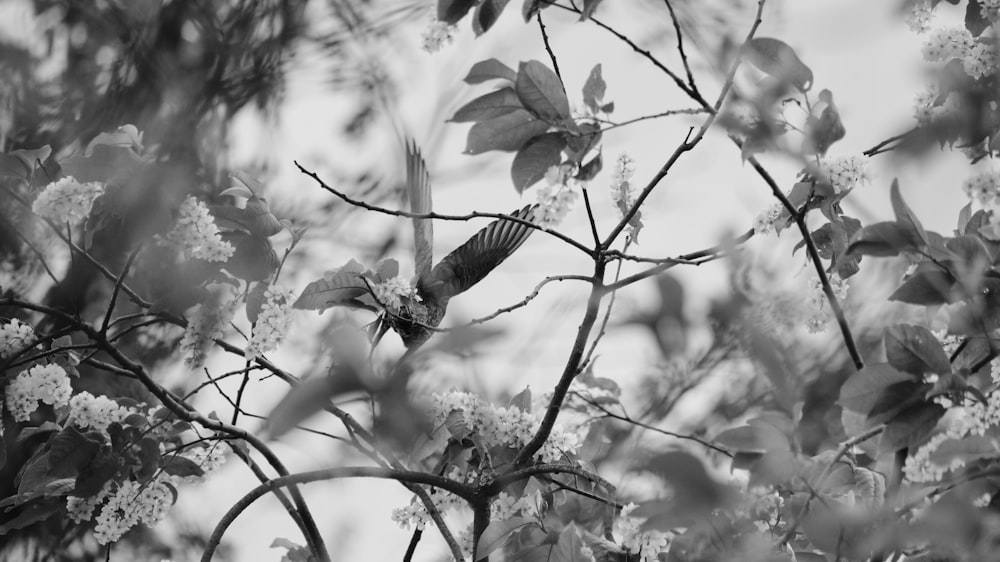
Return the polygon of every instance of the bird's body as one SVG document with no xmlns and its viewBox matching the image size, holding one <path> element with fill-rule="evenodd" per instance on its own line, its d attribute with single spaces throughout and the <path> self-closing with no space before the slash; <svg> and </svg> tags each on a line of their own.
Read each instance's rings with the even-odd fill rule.
<svg viewBox="0 0 1000 562">
<path fill-rule="evenodd" d="M 514 252 L 534 230 L 527 222 L 532 222 L 536 206 L 527 206 L 510 215 L 521 221 L 500 219 L 491 223 L 432 267 L 433 245 L 433 233 L 431 219 L 413 217 L 416 274 L 413 294 L 399 297 L 399 306 L 383 306 L 372 333 L 373 343 L 377 343 L 390 327 L 398 334 L 408 350 L 415 349 L 427 341 L 444 318 L 450 299 L 474 286 Z M 425 215 L 433 212 L 429 175 L 424 162 L 415 144 L 411 142 L 407 144 L 407 186 L 412 214 Z"/>
</svg>

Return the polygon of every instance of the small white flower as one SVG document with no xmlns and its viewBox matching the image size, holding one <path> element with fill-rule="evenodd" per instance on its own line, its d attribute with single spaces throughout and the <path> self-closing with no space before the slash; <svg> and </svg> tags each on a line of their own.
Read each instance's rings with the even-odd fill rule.
<svg viewBox="0 0 1000 562">
<path fill-rule="evenodd" d="M 1000 0 L 979 0 L 980 12 L 983 18 L 992 22 L 997 22 L 1000 18 Z"/>
<path fill-rule="evenodd" d="M 992 170 L 981 172 L 966 179 L 961 186 L 963 190 L 970 200 L 975 202 L 985 208 L 991 209 L 1000 204 L 1000 171 Z"/>
<path fill-rule="evenodd" d="M 868 183 L 871 179 L 868 168 L 869 164 L 869 158 L 864 156 L 849 156 L 823 159 L 820 163 L 818 172 L 821 178 L 830 183 L 836 193 L 843 193 L 852 189 L 862 183 Z"/>
<path fill-rule="evenodd" d="M 103 545 L 117 541 L 129 530 L 140 522 L 148 526 L 154 525 L 163 519 L 173 503 L 173 495 L 168 486 L 169 478 L 164 472 L 159 477 L 149 483 L 140 483 L 128 480 L 120 484 L 114 494 L 110 494 L 107 502 L 101 509 L 95 520 L 94 533 L 98 543 Z"/>
<path fill-rule="evenodd" d="M 404 302 L 417 301 L 421 300 L 416 288 L 407 280 L 401 276 L 397 276 L 387 280 L 382 283 L 373 285 L 372 290 L 377 301 L 387 309 L 394 313 L 398 313 L 403 305 Z"/>
<path fill-rule="evenodd" d="M 87 217 L 90 213 L 94 200 L 105 192 L 105 186 L 97 182 L 80 183 L 72 177 L 66 177 L 48 184 L 35 200 L 32 205 L 32 211 L 36 214 L 57 223 L 75 223 Z"/>
<path fill-rule="evenodd" d="M 922 48 L 922 53 L 925 60 L 929 62 L 946 62 L 954 58 L 964 59 L 976 42 L 970 32 L 964 27 L 950 27 L 936 30 L 926 39 Z"/>
<path fill-rule="evenodd" d="M 635 200 L 635 196 L 634 189 L 630 182 L 635 172 L 635 162 L 628 154 L 622 153 L 617 159 L 612 179 L 611 188 L 611 198 L 622 215 L 630 209 Z"/>
<path fill-rule="evenodd" d="M 185 364 L 192 369 L 198 369 L 203 365 L 207 355 L 207 349 L 214 340 L 222 337 L 226 326 L 231 320 L 235 312 L 235 303 L 232 299 L 232 294 L 230 285 L 209 285 L 209 297 L 190 313 L 187 318 L 188 322 L 180 344 L 180 350 L 185 359 Z"/>
<path fill-rule="evenodd" d="M 457 26 L 436 20 L 431 21 L 422 34 L 423 50 L 429 53 L 437 53 L 445 44 L 451 44 L 454 40 L 454 36 L 457 30 Z"/>
<path fill-rule="evenodd" d="M 264 301 L 260 313 L 254 326 L 250 341 L 246 349 L 245 356 L 249 361 L 276 348 L 287 332 L 292 318 L 291 311 L 291 304 L 294 300 L 292 293 L 274 285 L 270 285 L 264 294 Z"/>
<path fill-rule="evenodd" d="M 95 396 L 84 390 L 71 398 L 69 402 L 70 408 L 69 420 L 76 426 L 85 429 L 92 429 L 101 432 L 105 432 L 111 423 L 120 422 L 133 412 L 117 402 L 105 396 Z"/>
<path fill-rule="evenodd" d="M 780 203 L 775 203 L 763 211 L 755 217 L 753 228 L 755 233 L 760 234 L 767 234 L 775 230 L 775 224 L 781 217 L 785 207 Z"/>
<path fill-rule="evenodd" d="M 173 229 L 166 235 L 166 239 L 183 246 L 186 257 L 208 261 L 226 262 L 233 254 L 236 249 L 228 242 L 222 240 L 220 232 L 206 205 L 192 196 L 188 196 L 180 207 L 179 216 Z"/>
<path fill-rule="evenodd" d="M 570 185 L 569 172 L 564 166 L 551 166 L 545 175 L 547 185 L 543 185 L 537 188 L 536 195 L 539 208 L 536 214 L 536 219 L 539 225 L 545 227 L 554 227 L 561 223 L 572 208 L 579 195 L 574 188 Z"/>
<path fill-rule="evenodd" d="M 917 93 L 914 99 L 914 107 L 913 111 L 914 119 L 921 125 L 926 125 L 932 123 L 936 115 L 935 110 L 935 103 L 940 94 L 936 85 L 930 84 L 923 90 Z"/>
<path fill-rule="evenodd" d="M 34 332 L 30 325 L 26 324 L 15 318 L 11 322 L 0 325 L 0 359 L 5 359 L 13 356 L 28 348 L 36 339 Z"/>
<path fill-rule="evenodd" d="M 69 379 L 66 372 L 61 366 L 53 364 L 46 365 L 35 365 L 28 370 L 19 374 L 6 386 L 6 404 L 13 418 L 17 421 L 28 421 L 32 413 L 37 409 L 39 401 L 54 407 L 62 407 L 69 403 L 72 391 Z"/>
<path fill-rule="evenodd" d="M 996 72 L 997 68 L 997 49 L 995 44 L 991 41 L 976 41 L 972 47 L 968 50 L 962 60 L 965 72 L 972 78 L 979 79 Z"/>
<path fill-rule="evenodd" d="M 906 16 L 905 20 L 910 29 L 918 34 L 922 34 L 930 29 L 930 23 L 933 13 L 933 9 L 930 0 L 915 0 L 910 11 Z"/>
<path fill-rule="evenodd" d="M 810 333 L 817 333 L 825 330 L 832 315 L 829 303 L 819 278 L 815 277 L 812 282 L 810 292 L 809 301 L 810 315 L 806 322 Z M 842 280 L 837 273 L 832 273 L 828 277 L 833 292 L 840 303 L 847 297 L 849 287 L 847 280 Z"/>
</svg>

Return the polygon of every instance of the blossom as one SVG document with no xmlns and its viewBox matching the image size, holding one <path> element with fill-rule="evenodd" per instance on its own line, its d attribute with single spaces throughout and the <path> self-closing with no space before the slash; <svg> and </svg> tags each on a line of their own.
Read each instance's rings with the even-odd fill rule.
<svg viewBox="0 0 1000 562">
<path fill-rule="evenodd" d="M 784 210 L 783 204 L 775 203 L 757 215 L 754 221 L 753 229 L 756 234 L 767 234 L 775 230 L 775 224 L 781 217 Z"/>
<path fill-rule="evenodd" d="M 630 181 L 635 171 L 635 164 L 633 159 L 623 152 L 617 159 L 611 185 L 612 199 L 623 218 L 636 203 L 636 195 L 634 187 Z M 636 212 L 629 221 L 626 232 L 632 239 L 636 239 L 643 225 L 640 210 Z"/>
<path fill-rule="evenodd" d="M 977 41 L 973 45 L 965 54 L 962 60 L 965 72 L 972 78 L 979 79 L 996 72 L 997 68 L 997 50 L 995 45 L 992 40 L 987 41 Z"/>
<path fill-rule="evenodd" d="M 65 177 L 46 186 L 32 204 L 32 211 L 42 217 L 58 223 L 75 223 L 87 217 L 90 213 L 94 200 L 104 193 L 105 186 L 98 182 L 81 183 L 72 177 Z"/>
<path fill-rule="evenodd" d="M 434 395 L 432 406 L 433 419 L 438 426 L 447 420 L 451 423 L 460 423 L 471 433 L 477 434 L 486 447 L 504 447 L 518 449 L 524 446 L 533 436 L 541 422 L 541 416 L 521 409 L 515 406 L 499 407 L 487 402 L 472 394 L 455 391 L 447 393 Z M 575 453 L 583 443 L 579 435 L 556 426 L 547 441 L 535 455 L 535 460 L 545 463 L 560 461 L 566 453 Z"/>
<path fill-rule="evenodd" d="M 510 495 L 505 492 L 500 492 L 491 504 L 491 520 L 497 520 L 501 521 L 520 516 L 530 517 L 539 515 L 540 507 L 543 503 L 541 492 L 536 490 L 534 494 L 519 497 Z"/>
<path fill-rule="evenodd" d="M 83 497 L 67 496 L 67 514 L 70 519 L 77 523 L 91 520 L 95 507 L 106 498 L 110 490 L 111 484 L 110 480 L 95 496 L 83 498 Z"/>
<path fill-rule="evenodd" d="M 235 304 L 228 299 L 231 295 L 228 285 L 214 285 L 209 287 L 210 293 L 206 301 L 200 304 L 187 318 L 188 322 L 180 344 L 180 349 L 185 359 L 185 364 L 192 369 L 200 368 L 204 364 L 207 348 L 212 341 L 223 336 L 225 326 L 230 322 L 235 312 Z"/>
<path fill-rule="evenodd" d="M 0 325 L 0 359 L 5 359 L 13 356 L 28 348 L 36 338 L 33 330 L 30 325 L 26 324 L 15 318 L 8 323 Z"/>
<path fill-rule="evenodd" d="M 458 29 L 455 25 L 440 21 L 435 19 L 425 29 L 422 34 L 423 50 L 429 53 L 436 53 L 446 44 L 451 44 L 454 40 L 454 35 Z"/>
<path fill-rule="evenodd" d="M 182 204 L 179 211 L 179 216 L 173 229 L 166 235 L 166 239 L 182 246 L 187 257 L 211 262 L 216 261 L 225 262 L 234 254 L 235 248 L 228 242 L 222 240 L 220 232 L 206 205 L 198 200 L 193 196 L 188 196 Z"/>
<path fill-rule="evenodd" d="M 669 542 L 668 535 L 658 531 L 651 531 L 641 532 L 640 528 L 645 519 L 632 516 L 631 512 L 639 507 L 634 503 L 630 503 L 622 508 L 612 527 L 613 534 L 624 548 L 634 554 L 638 554 L 640 562 L 655 562 L 658 558 L 658 554 L 667 548 Z"/>
<path fill-rule="evenodd" d="M 819 163 L 818 172 L 822 180 L 829 182 L 835 193 L 843 193 L 852 189 L 861 183 L 868 183 L 871 178 L 868 170 L 869 158 L 864 156 L 845 156 L 847 157 L 830 158 L 824 159 Z"/>
<path fill-rule="evenodd" d="M 964 27 L 951 27 L 938 29 L 926 39 L 922 48 L 922 53 L 925 60 L 929 62 L 945 62 L 956 58 L 963 59 L 974 46 L 975 41 L 970 32 Z"/>
<path fill-rule="evenodd" d="M 809 306 L 811 313 L 807 321 L 807 327 L 811 333 L 817 333 L 825 330 L 831 314 L 827 298 L 821 280 L 817 277 L 812 281 L 809 299 Z M 840 278 L 837 273 L 832 273 L 828 277 L 831 288 L 838 301 L 843 301 L 847 296 L 849 286 L 847 281 Z"/>
<path fill-rule="evenodd" d="M 117 541 L 130 529 L 140 522 L 148 526 L 154 525 L 163 519 L 173 502 L 173 493 L 169 486 L 169 476 L 162 474 L 149 483 L 141 483 L 130 480 L 118 484 L 116 491 L 111 494 L 95 519 L 94 534 L 99 544 L 106 544 Z"/>
<path fill-rule="evenodd" d="M 216 470 L 224 464 L 226 459 L 226 454 L 230 451 L 230 447 L 224 442 L 218 441 L 207 447 L 190 447 L 184 450 L 181 454 L 182 457 L 187 458 L 195 463 L 205 472 L 210 472 Z"/>
<path fill-rule="evenodd" d="M 913 117 L 921 125 L 925 125 L 931 123 L 935 117 L 935 104 L 940 93 L 938 89 L 935 85 L 931 84 L 923 90 L 918 92 L 914 99 Z"/>
<path fill-rule="evenodd" d="M 403 298 L 412 301 L 420 301 L 421 299 L 414 286 L 407 280 L 401 276 L 396 276 L 381 283 L 372 286 L 372 290 L 377 301 L 387 309 L 394 312 L 399 312 L 402 306 Z"/>
<path fill-rule="evenodd" d="M 245 353 L 246 359 L 251 360 L 276 348 L 278 343 L 284 338 L 291 321 L 291 304 L 294 300 L 292 293 L 272 284 L 264 293 L 264 300 L 260 312 L 254 325 L 251 337 Z"/>
<path fill-rule="evenodd" d="M 905 21 L 911 30 L 919 34 L 930 30 L 930 23 L 933 13 L 933 7 L 930 0 L 915 0 L 912 5 L 910 11 L 906 16 Z"/>
<path fill-rule="evenodd" d="M 562 166 L 551 166 L 546 174 L 547 184 L 538 188 L 536 194 L 539 208 L 536 212 L 536 220 L 539 225 L 545 227 L 553 227 L 559 225 L 572 208 L 579 195 L 570 184 L 568 176 L 568 170 Z"/>
<path fill-rule="evenodd" d="M 69 401 L 70 409 L 69 420 L 78 427 L 85 429 L 91 429 L 104 432 L 111 423 L 120 422 L 130 415 L 131 411 L 117 402 L 105 396 L 96 396 L 84 391 L 77 394 Z"/>
<path fill-rule="evenodd" d="M 983 207 L 991 209 L 1000 205 L 1000 171 L 990 170 L 971 176 L 964 181 L 962 185 L 963 190 L 970 200 L 978 203 Z"/>
<path fill-rule="evenodd" d="M 1000 17 L 1000 0 L 979 0 L 980 12 L 983 18 L 992 22 L 996 22 Z"/>
<path fill-rule="evenodd" d="M 54 364 L 32 366 L 28 371 L 22 372 L 12 381 L 8 385 L 6 389 L 6 404 L 12 415 L 16 421 L 28 421 L 32 413 L 37 409 L 39 401 L 54 407 L 60 407 L 68 404 L 72 393 L 70 382 L 66 372 L 61 366 Z"/>
</svg>

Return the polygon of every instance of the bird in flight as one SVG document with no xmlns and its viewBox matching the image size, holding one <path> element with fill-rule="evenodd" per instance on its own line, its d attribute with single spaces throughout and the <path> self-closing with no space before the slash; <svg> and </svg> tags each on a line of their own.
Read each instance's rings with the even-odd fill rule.
<svg viewBox="0 0 1000 562">
<path fill-rule="evenodd" d="M 482 280 L 520 247 L 535 229 L 523 222 L 500 218 L 486 226 L 433 266 L 433 228 L 431 219 L 414 217 L 413 221 L 415 266 L 416 274 L 412 283 L 400 283 L 397 277 L 377 283 L 372 271 L 364 272 L 360 265 L 353 261 L 328 279 L 315 282 L 307 288 L 296 304 L 296 308 L 323 309 L 333 306 L 345 306 L 367 309 L 379 314 L 368 330 L 374 348 L 390 328 L 398 334 L 408 351 L 413 351 L 429 339 L 443 319 L 450 299 L 466 291 Z M 411 212 L 416 215 L 427 215 L 433 212 L 430 180 L 424 159 L 412 139 L 406 145 L 406 180 Z M 508 216 L 532 223 L 538 205 L 529 205 Z"/>
</svg>

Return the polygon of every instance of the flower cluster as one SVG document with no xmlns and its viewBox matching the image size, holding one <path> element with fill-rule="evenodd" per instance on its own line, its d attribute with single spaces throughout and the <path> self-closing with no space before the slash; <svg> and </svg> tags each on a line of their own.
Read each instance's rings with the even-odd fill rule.
<svg viewBox="0 0 1000 562">
<path fill-rule="evenodd" d="M 110 480 L 95 496 L 85 497 L 67 496 L 67 514 L 69 518 L 78 524 L 92 519 L 94 510 L 96 506 L 107 498 L 111 488 Z"/>
<path fill-rule="evenodd" d="M 819 277 L 813 279 L 811 286 L 809 298 L 809 308 L 811 313 L 807 321 L 807 327 L 811 333 L 817 333 L 825 330 L 831 315 L 827 298 Z M 843 301 L 847 296 L 849 286 L 847 281 L 840 278 L 839 274 L 833 273 L 828 276 L 832 290 L 839 301 Z"/>
<path fill-rule="evenodd" d="M 54 407 L 60 407 L 68 404 L 72 393 L 70 382 L 66 372 L 61 366 L 54 364 L 36 365 L 21 373 L 6 386 L 6 404 L 14 419 L 21 422 L 28 421 L 32 413 L 37 409 L 39 401 Z"/>
<path fill-rule="evenodd" d="M 979 0 L 980 12 L 983 18 L 992 22 L 997 22 L 1000 18 L 1000 0 Z"/>
<path fill-rule="evenodd" d="M 150 482 L 144 483 L 128 480 L 118 484 L 114 493 L 107 492 L 107 501 L 95 519 L 95 537 L 98 543 L 103 545 L 117 541 L 130 529 L 140 522 L 148 526 L 154 525 L 164 518 L 173 502 L 173 493 L 170 488 L 169 476 L 162 474 Z"/>
<path fill-rule="evenodd" d="M 914 119 L 922 126 L 940 122 L 946 122 L 954 120 L 964 112 L 962 97 L 955 93 L 949 93 L 941 104 L 936 105 L 940 94 L 939 89 L 932 84 L 914 97 Z"/>
<path fill-rule="evenodd" d="M 216 470 L 224 464 L 226 459 L 226 454 L 230 451 L 230 447 L 223 441 L 218 441 L 207 447 L 193 447 L 185 449 L 180 455 L 192 461 L 200 467 L 206 473 Z M 185 477 L 196 479 L 201 477 Z"/>
<path fill-rule="evenodd" d="M 404 300 L 413 301 L 420 301 L 421 299 L 414 286 L 407 280 L 401 276 L 396 276 L 378 284 L 372 286 L 372 290 L 377 301 L 383 306 L 391 312 L 398 313 L 402 307 Z"/>
<path fill-rule="evenodd" d="M 28 348 L 36 338 L 33 330 L 30 325 L 26 324 L 15 318 L 11 322 L 0 325 L 0 359 L 5 359 L 13 356 Z"/>
<path fill-rule="evenodd" d="M 90 213 L 94 201 L 105 192 L 105 186 L 97 182 L 80 183 L 72 177 L 66 177 L 48 184 L 35 200 L 32 205 L 32 211 L 36 214 L 57 223 L 75 223 L 87 217 Z"/>
<path fill-rule="evenodd" d="M 639 531 L 644 519 L 629 515 L 638 507 L 635 503 L 630 503 L 621 509 L 620 513 L 613 523 L 613 534 L 618 539 L 618 543 L 630 552 L 638 555 L 641 562 L 654 562 L 658 560 L 659 553 L 666 549 L 669 543 L 668 535 L 658 531 Z"/>
<path fill-rule="evenodd" d="M 251 360 L 276 348 L 278 343 L 283 339 L 286 334 L 292 318 L 291 311 L 291 304 L 294 300 L 292 293 L 272 284 L 264 293 L 264 300 L 245 353 L 246 359 Z"/>
<path fill-rule="evenodd" d="M 500 492 L 491 505 L 491 520 L 503 521 L 515 517 L 520 516 L 531 517 L 536 516 L 540 513 L 543 502 L 542 496 L 540 491 L 536 491 L 534 494 L 518 497 L 510 495 L 505 492 Z"/>
<path fill-rule="evenodd" d="M 973 78 L 979 79 L 996 71 L 997 67 L 997 50 L 991 39 L 977 41 L 965 27 L 951 27 L 937 30 L 927 38 L 922 48 L 923 58 L 929 62 L 947 62 L 954 59 L 961 60 L 966 74 Z"/>
<path fill-rule="evenodd" d="M 829 159 L 824 159 L 819 163 L 818 170 L 819 177 L 831 185 L 835 193 L 844 193 L 863 183 L 868 183 L 871 178 L 868 168 L 870 160 L 864 156 L 848 156 Z"/>
<path fill-rule="evenodd" d="M 766 234 L 777 230 L 775 226 L 777 222 L 781 217 L 784 211 L 784 206 L 780 203 L 775 203 L 757 215 L 754 221 L 753 227 L 755 234 Z"/>
<path fill-rule="evenodd" d="M 612 200 L 623 218 L 636 202 L 636 195 L 635 190 L 630 181 L 635 172 L 635 164 L 633 159 L 623 152 L 617 159 L 611 185 Z M 641 212 L 637 211 L 630 220 L 626 230 L 627 234 L 632 238 L 636 238 L 643 225 L 641 218 Z"/>
<path fill-rule="evenodd" d="M 443 424 L 454 412 L 459 412 L 466 429 L 478 435 L 487 447 L 520 448 L 529 441 L 541 422 L 541 416 L 524 411 L 517 407 L 498 407 L 482 400 L 473 394 L 455 391 L 446 394 L 434 394 L 432 408 L 435 425 Z M 583 443 L 576 433 L 563 430 L 557 426 L 552 432 L 549 439 L 535 455 L 535 459 L 544 463 L 558 462 L 566 453 L 575 453 Z"/>
<path fill-rule="evenodd" d="M 995 72 L 997 68 L 998 56 L 996 45 L 992 42 L 976 41 L 964 56 L 962 60 L 965 73 L 971 77 L 976 79 L 980 79 Z"/>
<path fill-rule="evenodd" d="M 938 464 L 931 457 L 943 443 L 950 440 L 961 439 L 967 436 L 982 436 L 989 429 L 1000 425 L 1000 392 L 994 392 L 987 396 L 987 405 L 977 401 L 968 406 L 952 408 L 948 411 L 955 416 L 945 431 L 937 434 L 908 458 L 904 467 L 904 473 L 910 482 L 928 482 L 940 480 L 945 473 L 958 469 L 965 465 L 965 460 L 960 457 L 950 460 L 947 465 Z"/>
<path fill-rule="evenodd" d="M 970 177 L 963 182 L 962 188 L 965 193 L 971 200 L 976 202 L 986 209 L 993 209 L 1000 208 L 1000 172 L 994 171 L 986 171 Z"/>
<path fill-rule="evenodd" d="M 391 517 L 401 528 L 408 529 L 412 526 L 417 529 L 423 529 L 432 519 L 425 505 L 415 496 L 407 506 L 393 510 Z M 427 487 L 426 490 L 433 504 L 442 514 L 449 510 L 466 505 L 465 501 L 450 492 L 434 487 Z M 470 472 L 464 479 L 458 468 L 453 468 L 447 476 L 454 480 L 466 481 L 470 475 L 474 477 L 476 473 Z"/>
<path fill-rule="evenodd" d="M 101 432 L 105 432 L 111 423 L 120 422 L 133 412 L 106 396 L 96 396 L 84 391 L 73 396 L 69 402 L 70 408 L 69 420 L 75 425 L 83 429 L 92 429 Z"/>
<path fill-rule="evenodd" d="M 763 533 L 770 532 L 777 524 L 784 505 L 784 499 L 770 486 L 756 486 L 748 488 L 743 496 L 743 504 L 739 511 L 748 517 L 759 531 Z"/>
<path fill-rule="evenodd" d="M 579 195 L 572 185 L 569 176 L 569 170 L 563 166 L 551 166 L 545 176 L 546 184 L 538 188 L 536 194 L 539 208 L 536 212 L 536 221 L 542 227 L 554 227 L 561 223 L 575 203 Z"/>
<path fill-rule="evenodd" d="M 427 27 L 422 34 L 423 50 L 429 53 L 435 53 L 442 49 L 444 45 L 453 43 L 457 27 L 454 25 L 434 19 Z"/>
<path fill-rule="evenodd" d="M 193 196 L 188 196 L 180 207 L 178 218 L 173 229 L 166 235 L 166 239 L 182 246 L 186 257 L 212 262 L 214 261 L 225 262 L 234 254 L 235 248 L 228 242 L 222 240 L 220 232 L 206 205 L 198 200 Z"/>
<path fill-rule="evenodd" d="M 210 293 L 209 298 L 195 309 L 188 317 L 188 322 L 180 344 L 180 350 L 185 359 L 185 364 L 192 369 L 200 368 L 204 364 L 207 349 L 212 341 L 223 336 L 225 326 L 230 322 L 235 312 L 235 304 L 229 300 L 230 295 L 229 286 L 214 285 L 209 287 Z"/>
<path fill-rule="evenodd" d="M 926 32 L 930 29 L 930 24 L 933 13 L 933 7 L 930 0 L 917 0 L 912 4 L 910 12 L 906 16 L 905 20 L 910 29 L 918 34 Z"/>
</svg>

